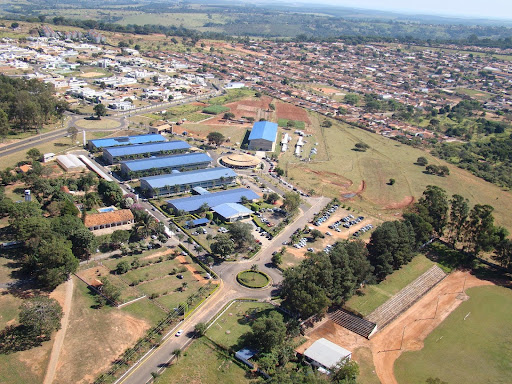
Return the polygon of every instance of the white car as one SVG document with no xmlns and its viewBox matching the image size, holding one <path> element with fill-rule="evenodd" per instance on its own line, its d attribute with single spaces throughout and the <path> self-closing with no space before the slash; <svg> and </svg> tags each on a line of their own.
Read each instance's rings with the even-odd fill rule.
<svg viewBox="0 0 512 384">
<path fill-rule="evenodd" d="M 177 337 L 181 336 L 183 333 L 184 331 L 185 330 L 182 329 L 178 330 L 178 332 L 174 335 Z"/>
</svg>

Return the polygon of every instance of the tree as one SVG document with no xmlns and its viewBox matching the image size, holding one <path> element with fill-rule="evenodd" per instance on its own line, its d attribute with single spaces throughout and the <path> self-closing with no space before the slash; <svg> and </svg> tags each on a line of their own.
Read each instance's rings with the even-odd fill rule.
<svg viewBox="0 0 512 384">
<path fill-rule="evenodd" d="M 201 323 L 197 323 L 194 328 L 196 333 L 200 336 L 202 336 L 206 333 L 207 329 L 207 324 L 205 323 L 199 322 Z"/>
<path fill-rule="evenodd" d="M 321 124 L 322 127 L 324 127 L 328 128 L 332 127 L 333 124 L 332 121 L 325 119 L 327 120 L 324 120 Z"/>
<path fill-rule="evenodd" d="M 32 160 L 32 162 L 36 162 L 41 160 L 40 159 L 42 158 L 42 153 L 36 148 L 31 148 L 31 149 L 27 151 L 27 159 Z"/>
<path fill-rule="evenodd" d="M 269 109 L 270 111 L 274 111 L 275 109 L 275 105 L 272 103 L 269 104 Z"/>
<path fill-rule="evenodd" d="M 325 237 L 321 231 L 317 229 L 313 229 L 312 231 L 311 229 L 310 235 L 313 241 L 314 241 L 318 238 L 322 238 Z"/>
<path fill-rule="evenodd" d="M 270 204 L 274 204 L 278 201 L 280 196 L 275 192 L 272 192 L 268 194 L 266 201 Z"/>
<path fill-rule="evenodd" d="M 350 105 L 357 105 L 360 99 L 359 95 L 351 93 L 344 95 L 344 102 Z"/>
<path fill-rule="evenodd" d="M 390 185 L 394 185 L 396 182 L 397 181 L 393 178 L 390 178 L 388 184 Z"/>
<path fill-rule="evenodd" d="M 74 126 L 70 126 L 69 128 L 68 126 L 67 132 L 71 139 L 71 143 L 72 141 L 73 145 L 76 141 L 78 133 L 78 129 Z"/>
<path fill-rule="evenodd" d="M 231 112 L 228 112 L 224 114 L 223 117 L 224 120 L 230 120 L 235 118 L 235 114 Z"/>
<path fill-rule="evenodd" d="M 349 384 L 356 384 L 356 380 L 359 373 L 359 367 L 357 363 L 353 360 L 342 360 L 336 365 L 332 371 L 331 376 L 332 383 Z"/>
<path fill-rule="evenodd" d="M 175 349 L 174 349 L 172 353 L 176 358 L 177 360 L 182 356 L 182 352 L 181 349 L 177 348 Z"/>
<path fill-rule="evenodd" d="M 428 185 L 422 196 L 416 204 L 424 208 L 424 219 L 432 225 L 437 236 L 442 236 L 446 225 L 449 206 L 447 196 L 445 190 L 437 186 Z"/>
<path fill-rule="evenodd" d="M 254 242 L 254 238 L 252 234 L 252 226 L 247 223 L 238 222 L 234 222 L 230 227 L 229 234 L 231 239 L 234 243 L 237 249 L 242 249 L 247 246 Z"/>
<path fill-rule="evenodd" d="M 355 147 L 357 151 L 364 152 L 371 147 L 367 144 L 363 142 L 359 142 L 355 144 Z"/>
<path fill-rule="evenodd" d="M 294 214 L 298 209 L 301 203 L 301 199 L 299 194 L 298 193 L 290 192 L 286 192 L 283 199 L 282 209 L 283 209 L 289 213 L 287 214 Z"/>
<path fill-rule="evenodd" d="M 282 264 L 282 254 L 278 252 L 279 253 L 274 254 L 271 259 L 272 263 L 276 266 L 278 266 Z"/>
<path fill-rule="evenodd" d="M 484 205 L 476 204 L 470 212 L 466 229 L 464 249 L 476 256 L 482 251 L 490 251 L 500 242 L 500 233 L 494 225 L 494 218 L 492 214 L 494 208 L 489 205 Z"/>
<path fill-rule="evenodd" d="M 106 108 L 102 103 L 98 103 L 100 104 L 95 105 L 93 109 L 98 119 L 101 119 L 101 117 L 106 115 Z"/>
<path fill-rule="evenodd" d="M 115 270 L 117 274 L 124 274 L 131 270 L 131 265 L 128 261 L 124 260 L 120 262 L 119 262 L 116 267 L 116 270 Z"/>
<path fill-rule="evenodd" d="M 11 126 L 10 128 L 9 119 L 7 113 L 2 109 L 0 109 L 0 136 L 6 136 L 10 130 Z"/>
<path fill-rule="evenodd" d="M 277 175 L 281 177 L 282 176 L 283 176 L 285 172 L 284 171 L 282 168 L 278 167 L 276 167 L 274 171 L 275 171 Z"/>
<path fill-rule="evenodd" d="M 404 213 L 403 216 L 404 220 L 410 224 L 415 234 L 415 248 L 417 248 L 428 241 L 432 238 L 433 229 L 432 225 L 424 219 L 424 217 L 414 212 Z"/>
<path fill-rule="evenodd" d="M 227 234 L 220 234 L 215 236 L 215 242 L 212 243 L 210 247 L 212 252 L 216 255 L 222 258 L 225 258 L 230 255 L 234 253 L 235 249 L 235 245 L 231 239 Z"/>
<path fill-rule="evenodd" d="M 417 164 L 422 166 L 426 166 L 428 164 L 428 160 L 425 157 L 421 156 L 417 158 L 416 163 Z"/>
<path fill-rule="evenodd" d="M 504 268 L 511 270 L 512 268 L 512 241 L 508 239 L 504 239 L 497 244 L 492 258 L 500 264 Z"/>
<path fill-rule="evenodd" d="M 452 245 L 456 247 L 457 243 L 463 240 L 464 229 L 466 228 L 469 211 L 469 207 L 468 200 L 463 197 L 459 195 L 455 194 L 450 201 L 451 206 L 450 210 L 448 226 L 449 231 L 448 236 L 449 241 Z"/>
<path fill-rule="evenodd" d="M 223 134 L 219 132 L 210 132 L 207 136 L 208 141 L 217 145 L 218 146 L 222 144 L 225 140 L 225 138 Z"/>
<path fill-rule="evenodd" d="M 278 311 L 273 311 L 265 315 L 263 315 L 254 321 L 251 327 L 251 333 L 248 337 L 256 347 L 258 350 L 265 352 L 269 352 L 276 347 L 282 344 L 286 336 L 286 325 L 283 317 Z"/>
<path fill-rule="evenodd" d="M 112 234 L 110 238 L 111 247 L 115 249 L 119 249 L 121 245 L 121 244 L 129 242 L 130 234 L 128 231 L 124 230 L 115 230 Z"/>
<path fill-rule="evenodd" d="M 100 280 L 102 284 L 100 288 L 100 292 L 107 298 L 109 299 L 112 305 L 116 305 L 116 304 L 119 299 L 121 295 L 121 289 L 116 286 L 105 276 L 100 279 Z"/>
<path fill-rule="evenodd" d="M 46 340 L 49 340 L 52 332 L 60 329 L 63 312 L 61 307 L 58 302 L 54 299 L 42 296 L 37 296 L 29 300 L 26 300 L 20 307 L 19 320 L 20 324 L 27 330 L 27 333 L 37 337 L 42 337 Z"/>
<path fill-rule="evenodd" d="M 11 28 L 14 29 L 18 28 L 19 27 L 19 23 L 18 22 L 15 22 L 11 23 Z"/>
<path fill-rule="evenodd" d="M 378 279 L 382 280 L 394 270 L 398 269 L 404 264 L 408 263 L 413 257 L 413 251 L 415 243 L 415 234 L 410 224 L 404 221 L 388 221 L 379 226 L 371 235 L 370 241 L 367 247 L 369 254 L 368 258 L 375 270 L 375 275 Z"/>
</svg>

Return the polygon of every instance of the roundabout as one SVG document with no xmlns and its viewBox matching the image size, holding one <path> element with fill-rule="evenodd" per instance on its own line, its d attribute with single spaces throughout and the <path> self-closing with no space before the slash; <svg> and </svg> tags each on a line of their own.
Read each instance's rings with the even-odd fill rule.
<svg viewBox="0 0 512 384">
<path fill-rule="evenodd" d="M 236 277 L 237 282 L 241 285 L 247 288 L 254 289 L 264 288 L 268 286 L 271 280 L 269 276 L 265 273 L 260 271 L 250 270 L 245 270 L 238 273 Z"/>
</svg>

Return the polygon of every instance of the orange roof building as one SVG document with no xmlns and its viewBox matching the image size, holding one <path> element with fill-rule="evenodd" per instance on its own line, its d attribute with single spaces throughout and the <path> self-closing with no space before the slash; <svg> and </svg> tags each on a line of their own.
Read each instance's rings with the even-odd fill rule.
<svg viewBox="0 0 512 384">
<path fill-rule="evenodd" d="M 115 227 L 123 225 L 134 224 L 134 217 L 132 212 L 128 209 L 122 209 L 109 212 L 90 214 L 85 217 L 84 223 L 87 228 L 92 231 L 102 229 Z"/>
</svg>

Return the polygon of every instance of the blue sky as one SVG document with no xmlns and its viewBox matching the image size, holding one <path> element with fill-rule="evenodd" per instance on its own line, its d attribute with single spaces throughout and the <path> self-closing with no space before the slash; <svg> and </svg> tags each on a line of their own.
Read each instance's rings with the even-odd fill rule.
<svg viewBox="0 0 512 384">
<path fill-rule="evenodd" d="M 436 15 L 445 15 L 468 16 L 474 18 L 485 18 L 512 19 L 512 0 L 315 0 L 295 0 L 295 2 L 301 2 L 335 5 L 359 8 L 365 8 L 379 10 L 399 11 L 401 12 Z"/>
</svg>

